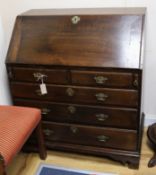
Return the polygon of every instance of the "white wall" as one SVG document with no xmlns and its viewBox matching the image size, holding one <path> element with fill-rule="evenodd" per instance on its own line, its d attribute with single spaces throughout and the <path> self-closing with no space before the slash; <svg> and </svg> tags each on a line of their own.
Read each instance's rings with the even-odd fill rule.
<svg viewBox="0 0 156 175">
<path fill-rule="evenodd" d="M 142 99 L 143 103 L 143 110 L 148 117 L 154 116 L 156 121 L 156 91 L 155 93 L 156 85 L 156 58 L 155 60 L 156 52 L 156 45 L 155 41 L 156 37 L 156 0 L 76 0 L 43 0 L 36 0 L 38 1 L 32 0 L 6 0 L 4 1 L 0 0 L 0 104 L 10 104 L 9 92 L 7 86 L 5 67 L 4 61 L 9 42 L 15 19 L 16 16 L 22 12 L 34 8 L 72 8 L 107 7 L 121 7 L 140 6 L 147 7 L 147 21 L 146 30 L 147 28 L 146 37 L 145 58 L 144 62 L 143 97 Z"/>
<path fill-rule="evenodd" d="M 5 67 L 4 63 L 5 59 L 6 47 L 6 42 L 5 37 L 6 39 L 6 34 L 3 29 L 2 20 L 1 15 L 0 18 L 0 104 L 5 104 L 9 103 L 10 100 L 8 91 L 7 76 L 6 78 Z"/>
</svg>

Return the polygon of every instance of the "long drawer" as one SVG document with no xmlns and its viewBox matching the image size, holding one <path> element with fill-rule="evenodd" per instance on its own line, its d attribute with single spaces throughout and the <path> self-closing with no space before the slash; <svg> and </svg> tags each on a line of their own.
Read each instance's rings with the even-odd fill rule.
<svg viewBox="0 0 156 175">
<path fill-rule="evenodd" d="M 67 104 L 45 102 L 43 102 L 28 100 L 23 100 L 15 99 L 13 104 L 20 106 L 27 106 L 40 108 L 42 112 L 42 120 L 47 121 L 53 121 L 60 122 L 73 123 L 86 124 L 91 125 L 108 126 L 122 128 L 132 129 L 136 129 L 137 127 L 138 118 L 137 117 L 138 113 L 136 109 L 117 108 L 109 107 L 88 106 L 87 105 Z"/>
<path fill-rule="evenodd" d="M 22 98 L 29 98 L 43 100 L 50 100 L 58 102 L 68 102 L 92 104 L 98 104 L 105 105 L 103 104 L 110 105 L 118 105 L 130 107 L 137 107 L 138 105 L 138 92 L 135 90 L 116 89 L 104 88 L 93 88 L 83 87 L 69 86 L 65 86 L 47 85 L 48 94 L 44 95 L 42 95 L 40 90 L 39 85 L 35 84 L 25 83 L 11 83 L 11 89 L 13 97 Z"/>
<path fill-rule="evenodd" d="M 126 130 L 107 128 L 83 126 L 79 125 L 61 124 L 49 122 L 44 122 L 43 126 L 44 128 L 44 134 L 46 138 L 47 141 L 54 141 L 71 143 L 83 145 L 91 145 L 95 146 L 112 148 L 128 150 L 136 150 L 137 144 L 136 146 L 137 139 L 137 135 L 136 131 Z"/>
</svg>

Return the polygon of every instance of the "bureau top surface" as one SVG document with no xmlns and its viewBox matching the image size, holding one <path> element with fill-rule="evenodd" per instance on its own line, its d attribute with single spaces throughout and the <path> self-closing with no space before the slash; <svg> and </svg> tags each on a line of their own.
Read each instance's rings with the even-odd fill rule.
<svg viewBox="0 0 156 175">
<path fill-rule="evenodd" d="M 120 15 L 130 15 L 145 14 L 146 8 L 142 7 L 143 8 L 82 8 L 64 9 L 33 9 L 28 11 L 21 14 L 21 16 L 38 16 L 43 15 L 47 16 L 52 15 L 85 15 L 105 15 L 109 14 Z"/>
<path fill-rule="evenodd" d="M 25 64 L 50 65 L 61 66 L 96 67 L 126 68 L 140 68 L 143 28 L 145 8 L 117 8 L 115 9 L 87 9 L 41 10 L 31 10 L 17 17 L 8 52 L 6 63 Z"/>
</svg>

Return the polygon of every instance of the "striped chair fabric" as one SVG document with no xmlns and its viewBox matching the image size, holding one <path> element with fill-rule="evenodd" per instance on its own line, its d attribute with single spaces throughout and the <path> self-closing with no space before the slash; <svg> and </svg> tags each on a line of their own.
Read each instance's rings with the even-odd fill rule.
<svg viewBox="0 0 156 175">
<path fill-rule="evenodd" d="M 3 157 L 4 158 L 5 166 L 8 165 L 8 164 L 12 159 L 20 150 L 23 145 L 34 129 L 38 124 L 41 118 L 41 114 L 39 109 L 23 107 L 11 106 L 0 106 L 0 153 Z"/>
</svg>

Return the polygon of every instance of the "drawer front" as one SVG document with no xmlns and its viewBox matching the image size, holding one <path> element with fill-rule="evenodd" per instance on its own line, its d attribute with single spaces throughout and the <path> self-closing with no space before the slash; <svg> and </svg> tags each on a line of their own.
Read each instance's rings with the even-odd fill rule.
<svg viewBox="0 0 156 175">
<path fill-rule="evenodd" d="M 122 128 L 133 129 L 137 129 L 137 110 L 133 109 L 116 108 L 108 107 L 86 106 L 69 104 L 65 104 L 51 103 L 35 101 L 25 100 L 17 100 L 18 99 L 14 100 L 14 105 L 25 106 L 36 107 L 40 108 L 42 112 L 42 116 L 44 121 L 54 121 L 59 122 L 76 123 L 94 125 L 104 126 L 108 126 Z"/>
<path fill-rule="evenodd" d="M 43 124 L 44 132 L 46 140 L 53 141 L 65 142 L 83 145 L 91 145 L 95 146 L 113 148 L 117 149 L 132 150 L 136 150 L 137 142 L 137 135 L 136 131 L 113 129 L 93 127 L 65 124 L 61 124 L 49 122 L 44 122 Z"/>
<path fill-rule="evenodd" d="M 38 85 L 31 84 L 25 83 L 11 83 L 11 89 L 13 97 L 22 98 L 30 98 L 44 100 L 51 100 L 61 102 L 72 102 L 79 103 L 96 104 L 105 105 L 103 104 L 112 105 L 119 105 L 131 107 L 137 107 L 138 105 L 138 92 L 135 90 L 112 89 L 104 88 L 88 88 L 84 87 L 66 86 L 57 86 L 47 85 L 47 88 L 48 94 L 44 95 L 41 95 L 41 92 Z"/>
<path fill-rule="evenodd" d="M 67 72 L 66 70 L 58 69 L 47 69 L 25 68 L 15 67 L 11 69 L 10 78 L 15 81 L 20 81 L 33 82 L 37 82 L 41 83 L 42 79 L 42 77 L 45 83 L 67 84 Z"/>
<path fill-rule="evenodd" d="M 87 71 L 71 71 L 72 83 L 76 85 L 82 85 L 93 86 L 110 87 L 127 88 L 137 88 L 138 86 L 138 76 L 137 74 L 133 75 L 133 73 L 115 72 L 105 72 Z"/>
</svg>

